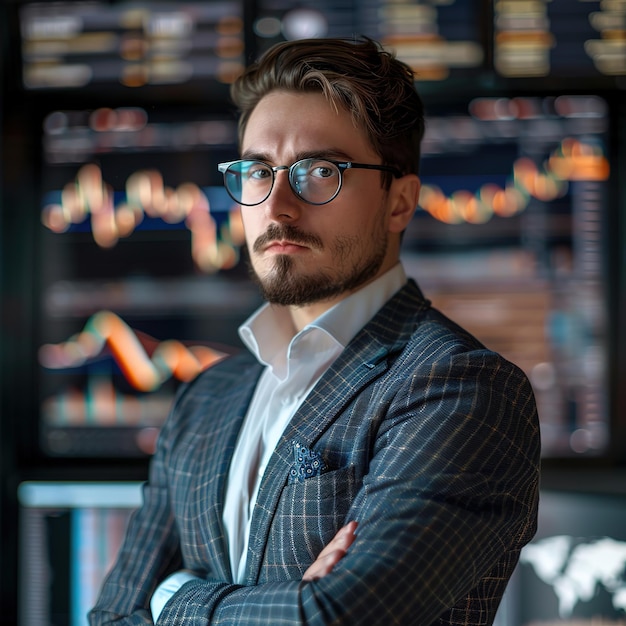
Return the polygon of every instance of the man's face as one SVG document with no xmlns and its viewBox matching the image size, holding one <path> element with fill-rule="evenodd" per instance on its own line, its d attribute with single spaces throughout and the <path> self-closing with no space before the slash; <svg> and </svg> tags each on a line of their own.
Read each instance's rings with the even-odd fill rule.
<svg viewBox="0 0 626 626">
<path fill-rule="evenodd" d="M 355 169 L 344 172 L 342 190 L 329 204 L 314 206 L 298 198 L 290 188 L 286 169 L 276 172 L 274 187 L 269 197 L 261 204 L 242 208 L 243 223 L 253 271 L 266 299 L 276 304 L 302 306 L 320 302 L 334 303 L 389 269 L 397 260 L 397 246 L 388 247 L 388 195 L 382 187 L 380 171 Z M 362 131 L 354 127 L 351 117 L 345 110 L 334 110 L 322 94 L 275 91 L 264 97 L 251 114 L 242 140 L 242 158 L 261 160 L 272 166 L 290 165 L 301 158 L 319 157 L 333 160 L 377 164 L 382 162 Z"/>
</svg>

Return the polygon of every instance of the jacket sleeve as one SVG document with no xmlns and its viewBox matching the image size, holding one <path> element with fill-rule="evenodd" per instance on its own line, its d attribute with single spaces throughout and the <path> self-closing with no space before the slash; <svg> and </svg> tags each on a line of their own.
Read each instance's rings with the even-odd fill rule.
<svg viewBox="0 0 626 626">
<path fill-rule="evenodd" d="M 171 443 L 171 419 L 162 428 L 156 451 L 150 466 L 149 480 L 143 485 L 143 504 L 131 516 L 124 540 L 114 565 L 103 583 L 97 603 L 89 614 L 89 623 L 93 626 L 108 624 L 152 624 L 149 601 L 157 585 L 171 573 L 182 567 L 179 536 L 170 503 L 166 471 L 169 447 Z"/>
</svg>

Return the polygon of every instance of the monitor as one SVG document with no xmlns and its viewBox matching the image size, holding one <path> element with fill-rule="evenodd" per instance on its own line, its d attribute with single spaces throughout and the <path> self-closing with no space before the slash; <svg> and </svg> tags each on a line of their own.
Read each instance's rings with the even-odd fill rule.
<svg viewBox="0 0 626 626">
<path fill-rule="evenodd" d="M 539 624 L 548 626 L 620 626 L 626 623 L 626 493 L 600 493 L 557 490 L 545 490 L 541 492 L 538 534 L 522 551 L 519 562 L 501 605 L 496 626 L 530 626 Z"/>
<path fill-rule="evenodd" d="M 19 508 L 19 602 L 18 606 L 19 626 L 40 626 L 45 623 L 60 626 L 85 626 L 87 613 L 95 602 L 105 575 L 113 563 L 122 541 L 130 515 L 141 503 L 141 482 L 44 482 L 30 481 L 21 483 L 18 490 Z"/>
</svg>

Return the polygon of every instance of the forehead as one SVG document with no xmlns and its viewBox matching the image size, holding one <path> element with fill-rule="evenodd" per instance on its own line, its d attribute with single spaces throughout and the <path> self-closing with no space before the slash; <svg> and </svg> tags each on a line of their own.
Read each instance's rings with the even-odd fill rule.
<svg viewBox="0 0 626 626">
<path fill-rule="evenodd" d="M 349 112 L 342 108 L 336 109 L 323 94 L 314 92 L 296 92 L 279 90 L 271 92 L 262 98 L 250 115 L 242 140 L 242 153 L 253 152 L 278 158 L 314 151 L 337 151 L 355 160 L 359 158 L 374 158 L 376 154 L 367 137 L 366 133 L 355 125 Z"/>
</svg>

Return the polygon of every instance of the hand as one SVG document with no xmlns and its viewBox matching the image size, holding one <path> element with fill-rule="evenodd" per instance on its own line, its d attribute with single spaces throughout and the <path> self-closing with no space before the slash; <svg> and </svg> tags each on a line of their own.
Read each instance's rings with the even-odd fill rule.
<svg viewBox="0 0 626 626">
<path fill-rule="evenodd" d="M 302 580 L 309 582 L 326 576 L 343 557 L 355 538 L 355 531 L 357 527 L 357 522 L 352 521 L 340 529 L 331 541 L 327 544 L 304 574 Z"/>
</svg>

